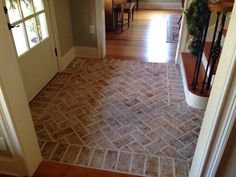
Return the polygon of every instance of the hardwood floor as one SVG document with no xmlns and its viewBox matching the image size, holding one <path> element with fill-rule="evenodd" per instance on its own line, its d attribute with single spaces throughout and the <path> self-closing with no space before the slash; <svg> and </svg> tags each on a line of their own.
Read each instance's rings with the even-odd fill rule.
<svg viewBox="0 0 236 177">
<path fill-rule="evenodd" d="M 140 176 L 128 175 L 129 174 L 116 173 L 108 171 L 100 170 L 89 168 L 74 166 L 67 165 L 56 163 L 51 162 L 47 162 L 45 161 L 40 165 L 35 174 L 34 177 L 138 177 Z"/>
<path fill-rule="evenodd" d="M 117 173 L 109 171 L 100 170 L 89 168 L 74 166 L 62 164 L 51 162 L 43 161 L 35 172 L 34 177 L 140 177 L 140 176 L 124 174 L 125 173 Z M 11 176 L 5 175 L 1 175 L 0 173 L 0 177 L 13 177 Z"/>
<path fill-rule="evenodd" d="M 0 174 L 0 177 L 13 177 L 11 176 Z"/>
<path fill-rule="evenodd" d="M 107 32 L 107 58 L 118 59 L 128 59 L 141 61 L 161 63 L 173 63 L 177 47 L 177 43 L 167 43 L 167 34 L 166 36 L 167 28 L 167 21 L 169 16 L 174 14 L 180 15 L 180 11 L 152 11 L 142 10 L 137 12 L 136 10 L 134 20 L 131 24 L 129 29 L 127 29 L 123 32 L 118 31 L 116 32 Z M 127 28 L 127 25 L 124 26 Z"/>
</svg>

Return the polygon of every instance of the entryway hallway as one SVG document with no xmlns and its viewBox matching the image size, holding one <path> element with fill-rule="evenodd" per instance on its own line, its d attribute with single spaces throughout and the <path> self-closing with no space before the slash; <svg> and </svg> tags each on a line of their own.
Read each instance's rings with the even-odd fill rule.
<svg viewBox="0 0 236 177">
<path fill-rule="evenodd" d="M 174 172 L 178 176 L 187 177 L 191 164 L 203 116 L 203 111 L 198 110 L 191 108 L 186 104 L 184 94 L 180 73 L 178 66 L 171 64 L 150 63 L 126 60 L 99 60 L 80 58 L 76 58 L 65 71 L 57 75 L 30 105 L 35 126 L 41 150 L 44 159 L 58 162 L 128 173 L 150 176 L 158 176 L 158 174 L 168 174 L 171 176 Z"/>
</svg>

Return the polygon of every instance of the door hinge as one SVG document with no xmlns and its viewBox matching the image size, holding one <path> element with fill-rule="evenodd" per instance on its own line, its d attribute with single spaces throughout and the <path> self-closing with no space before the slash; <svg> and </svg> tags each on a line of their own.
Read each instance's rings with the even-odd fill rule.
<svg viewBox="0 0 236 177">
<path fill-rule="evenodd" d="M 4 8 L 4 13 L 7 14 L 8 14 L 8 10 L 6 6 L 2 7 Z"/>
<path fill-rule="evenodd" d="M 57 48 L 55 48 L 55 55 L 58 56 Z"/>
</svg>

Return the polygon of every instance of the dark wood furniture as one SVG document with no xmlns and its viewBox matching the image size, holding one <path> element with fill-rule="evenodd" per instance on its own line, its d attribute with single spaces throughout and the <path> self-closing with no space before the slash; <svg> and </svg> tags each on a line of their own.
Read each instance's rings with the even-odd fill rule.
<svg viewBox="0 0 236 177">
<path fill-rule="evenodd" d="M 127 0 L 128 3 L 134 2 L 136 7 L 137 12 L 139 9 L 139 0 Z"/>
<path fill-rule="evenodd" d="M 114 31 L 117 27 L 118 23 L 122 21 L 122 17 L 123 11 L 122 7 L 125 5 L 123 5 L 126 1 L 124 0 L 105 0 L 105 19 L 106 27 L 106 31 Z"/>
<path fill-rule="evenodd" d="M 106 27 L 106 31 L 113 31 L 117 29 L 118 25 L 122 26 L 121 27 L 122 32 L 123 30 L 124 22 L 124 18 L 123 14 L 126 13 L 128 14 L 128 26 L 129 28 L 130 20 L 130 19 L 134 20 L 134 15 L 135 3 L 138 10 L 138 0 L 105 0 L 105 15 Z"/>
<path fill-rule="evenodd" d="M 130 20 L 132 20 L 133 22 L 134 16 L 134 9 L 135 3 L 131 3 L 133 2 L 129 3 L 126 3 L 124 6 L 124 13 L 127 13 L 128 15 L 128 29 L 130 25 Z M 122 22 L 122 30 L 123 32 L 123 28 L 124 22 Z M 122 20 L 124 20 L 124 17 L 122 17 Z"/>
<path fill-rule="evenodd" d="M 113 1 L 111 0 L 105 0 L 105 17 L 106 31 L 113 31 L 114 27 L 113 20 L 113 11 L 112 7 Z"/>
</svg>

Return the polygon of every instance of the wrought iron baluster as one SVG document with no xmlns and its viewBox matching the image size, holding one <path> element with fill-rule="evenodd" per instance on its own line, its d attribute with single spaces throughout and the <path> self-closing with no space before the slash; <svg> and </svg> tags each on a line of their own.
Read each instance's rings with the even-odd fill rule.
<svg viewBox="0 0 236 177">
<path fill-rule="evenodd" d="M 202 88 L 201 93 L 204 93 L 206 82 L 207 77 L 209 68 L 211 62 L 212 52 L 215 42 L 215 40 L 219 24 L 220 14 L 222 13 L 218 12 L 217 14 L 217 18 L 214 31 L 212 42 L 210 50 L 210 54 L 209 55 L 206 69 L 203 82 L 202 84 Z"/>
<path fill-rule="evenodd" d="M 204 30 L 202 34 L 202 38 L 201 40 L 202 44 L 201 51 L 198 56 L 197 59 L 195 67 L 195 68 L 192 84 L 192 89 L 195 90 L 196 90 L 197 83 L 198 79 L 201 66 L 202 61 L 202 57 L 204 49 L 206 38 L 208 30 L 210 18 L 211 13 L 209 11 L 208 18 L 205 28 L 204 26 Z"/>
<path fill-rule="evenodd" d="M 212 64 L 210 68 L 210 70 L 209 77 L 207 82 L 206 89 L 209 90 L 210 88 L 211 83 L 213 75 L 215 74 L 215 69 L 217 60 L 220 55 L 221 51 L 221 42 L 224 29 L 224 27 L 226 19 L 226 15 L 224 12 L 222 15 L 221 28 L 219 33 L 218 36 L 217 40 L 212 51 L 211 58 L 212 56 Z"/>
</svg>

